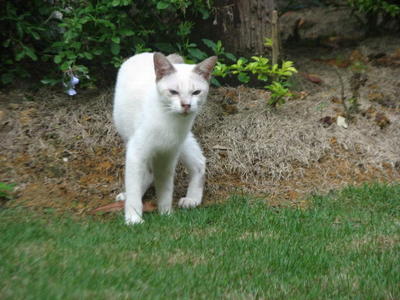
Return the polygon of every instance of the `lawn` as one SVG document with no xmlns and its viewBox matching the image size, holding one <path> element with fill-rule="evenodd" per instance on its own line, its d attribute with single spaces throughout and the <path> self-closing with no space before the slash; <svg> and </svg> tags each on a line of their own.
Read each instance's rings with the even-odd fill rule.
<svg viewBox="0 0 400 300">
<path fill-rule="evenodd" d="M 146 215 L 144 224 L 129 227 L 124 225 L 122 215 L 95 216 L 85 218 L 42 211 L 37 212 L 22 208 L 0 209 L 0 299 L 349 299 L 400 299 L 400 185 L 371 184 L 360 187 L 351 187 L 323 196 L 310 196 L 307 208 L 285 207 L 268 207 L 264 200 L 243 196 L 234 196 L 222 204 L 210 205 L 192 210 L 178 210 L 172 216 Z"/>
</svg>

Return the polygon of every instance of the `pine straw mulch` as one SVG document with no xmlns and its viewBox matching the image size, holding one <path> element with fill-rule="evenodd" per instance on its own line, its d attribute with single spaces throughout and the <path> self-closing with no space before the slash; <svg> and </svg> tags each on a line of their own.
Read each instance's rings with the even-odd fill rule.
<svg viewBox="0 0 400 300">
<path fill-rule="evenodd" d="M 244 193 L 263 197 L 271 205 L 304 205 L 307 196 L 311 193 L 323 193 L 351 184 L 361 184 L 365 182 L 400 182 L 400 104 L 397 96 L 400 89 L 400 71 L 398 67 L 387 66 L 371 67 L 368 84 L 361 92 L 361 109 L 363 113 L 356 116 L 347 129 L 321 121 L 328 116 L 333 119 L 343 113 L 342 106 L 334 96 L 338 96 L 340 90 L 335 73 L 318 73 L 326 82 L 316 85 L 298 75 L 298 85 L 303 92 L 276 111 L 267 109 L 265 104 L 269 96 L 267 91 L 242 87 L 212 89 L 206 106 L 196 122 L 194 131 L 202 146 L 208 162 L 205 202 L 209 204 L 223 200 L 233 193 Z M 124 150 L 120 139 L 114 129 L 111 118 L 112 100 L 112 91 L 94 92 L 82 92 L 72 99 L 58 92 L 43 89 L 36 92 L 24 90 L 14 90 L 0 93 L 0 182 L 16 183 L 15 198 L 4 205 L 9 206 L 21 205 L 38 209 L 51 208 L 60 211 L 72 211 L 78 213 L 88 213 L 98 207 L 112 203 L 123 187 Z M 185 193 L 185 171 L 179 168 L 175 182 L 175 200 Z M 371 98 L 371 94 L 376 93 L 377 85 L 385 93 L 384 97 L 390 98 L 390 106 Z M 306 72 L 316 72 L 322 63 L 309 61 Z M 382 126 L 375 117 L 379 112 L 390 122 Z M 341 70 L 344 81 L 348 82 L 351 73 Z M 147 197 L 153 199 L 151 192 Z"/>
</svg>

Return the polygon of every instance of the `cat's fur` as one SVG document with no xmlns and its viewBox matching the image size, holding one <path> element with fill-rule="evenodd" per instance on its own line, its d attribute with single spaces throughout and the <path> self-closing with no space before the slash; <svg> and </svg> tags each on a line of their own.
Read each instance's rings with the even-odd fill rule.
<svg viewBox="0 0 400 300">
<path fill-rule="evenodd" d="M 211 57 L 196 65 L 184 64 L 182 58 L 176 54 L 166 57 L 160 53 L 143 53 L 134 56 L 124 62 L 119 71 L 115 91 L 113 118 L 117 129 L 124 140 L 126 147 L 125 185 L 126 193 L 120 194 L 116 199 L 125 200 L 125 220 L 128 225 L 142 222 L 142 196 L 154 180 L 158 204 L 159 213 L 167 214 L 172 211 L 173 178 L 178 159 L 180 159 L 189 171 L 190 179 L 186 197 L 179 199 L 178 206 L 186 208 L 195 207 L 201 203 L 205 176 L 205 160 L 199 145 L 191 132 L 192 127 L 195 117 L 201 106 L 205 102 L 208 93 L 210 76 L 217 59 L 216 57 Z"/>
</svg>

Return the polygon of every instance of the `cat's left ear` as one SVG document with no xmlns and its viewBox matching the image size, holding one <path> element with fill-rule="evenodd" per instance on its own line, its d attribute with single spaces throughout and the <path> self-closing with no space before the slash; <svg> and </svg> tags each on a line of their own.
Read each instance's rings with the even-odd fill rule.
<svg viewBox="0 0 400 300">
<path fill-rule="evenodd" d="M 169 60 L 161 53 L 156 52 L 153 57 L 155 73 L 156 75 L 156 81 L 158 81 L 162 78 L 166 76 L 175 72 L 176 71 L 175 69 Z"/>
<path fill-rule="evenodd" d="M 208 81 L 209 81 L 211 77 L 212 71 L 217 61 L 217 56 L 213 56 L 204 60 L 195 66 L 197 67 L 194 68 L 194 72 L 200 75 Z"/>
</svg>

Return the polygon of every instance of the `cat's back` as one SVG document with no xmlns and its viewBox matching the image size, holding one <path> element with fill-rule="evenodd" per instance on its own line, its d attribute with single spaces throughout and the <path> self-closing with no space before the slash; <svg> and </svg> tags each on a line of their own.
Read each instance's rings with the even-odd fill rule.
<svg viewBox="0 0 400 300">
<path fill-rule="evenodd" d="M 143 116 L 146 105 L 156 94 L 155 72 L 154 70 L 153 53 L 142 53 L 131 57 L 122 64 L 118 73 L 114 99 L 114 109 L 113 114 L 114 122 L 120 134 L 126 139 L 132 134 Z"/>
<path fill-rule="evenodd" d="M 128 88 L 134 86 L 143 86 L 143 84 L 150 85 L 148 84 L 155 85 L 155 77 L 153 57 L 155 55 L 152 53 L 142 53 L 133 56 L 124 62 L 121 66 L 118 73 L 117 84 L 117 90 L 119 85 L 123 88 Z"/>
</svg>

